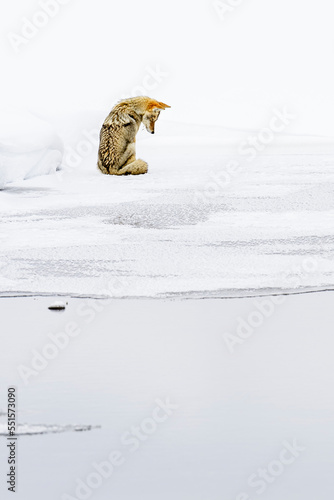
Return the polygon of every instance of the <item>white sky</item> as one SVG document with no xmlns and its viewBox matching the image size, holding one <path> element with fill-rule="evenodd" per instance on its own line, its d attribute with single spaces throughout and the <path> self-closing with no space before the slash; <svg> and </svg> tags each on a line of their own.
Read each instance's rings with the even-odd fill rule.
<svg viewBox="0 0 334 500">
<path fill-rule="evenodd" d="M 334 77 L 333 64 L 334 32 L 333 26 L 334 4 L 332 0 L 221 0 L 226 3 L 241 3 L 220 19 L 211 0 L 171 0 L 164 2 L 149 0 L 70 0 L 60 7 L 58 14 L 47 22 L 26 45 L 20 45 L 19 52 L 15 52 L 8 38 L 9 33 L 21 34 L 24 16 L 31 20 L 41 9 L 39 0 L 15 0 L 15 2 L 2 2 L 0 9 L 0 53 L 2 65 L 1 92 L 1 104 L 25 106 L 31 110 L 53 113 L 81 109 L 103 109 L 108 113 L 115 101 L 124 96 L 132 94 L 136 86 L 140 86 L 148 73 L 147 67 L 154 69 L 157 65 L 165 74 L 158 83 L 147 77 L 146 82 L 155 87 L 147 90 L 147 94 L 171 105 L 173 109 L 166 111 L 169 120 L 249 128 L 260 128 L 268 124 L 274 108 L 285 106 L 297 117 L 288 131 L 299 133 L 334 135 Z"/>
</svg>

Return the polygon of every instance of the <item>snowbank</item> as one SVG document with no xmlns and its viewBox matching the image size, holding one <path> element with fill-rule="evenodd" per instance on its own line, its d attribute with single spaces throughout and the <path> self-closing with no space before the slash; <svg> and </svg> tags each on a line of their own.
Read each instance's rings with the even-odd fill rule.
<svg viewBox="0 0 334 500">
<path fill-rule="evenodd" d="M 55 172 L 59 167 L 61 163 L 63 155 L 63 146 L 61 141 L 50 124 L 40 119 L 29 113 L 14 111 L 2 111 L 0 114 L 0 190 L 8 183 L 41 175 L 47 175 Z"/>
<path fill-rule="evenodd" d="M 99 427 L 88 425 L 55 425 L 39 424 L 35 425 L 27 424 L 17 424 L 16 435 L 30 435 L 51 434 L 69 432 L 83 432 L 93 430 Z M 0 436 L 8 436 L 8 424 L 0 424 Z"/>
</svg>

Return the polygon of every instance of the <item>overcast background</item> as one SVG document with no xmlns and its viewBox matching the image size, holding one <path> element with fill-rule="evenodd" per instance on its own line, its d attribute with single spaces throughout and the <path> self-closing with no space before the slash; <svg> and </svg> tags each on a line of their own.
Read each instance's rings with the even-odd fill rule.
<svg viewBox="0 0 334 500">
<path fill-rule="evenodd" d="M 285 106 L 298 116 L 289 130 L 294 133 L 318 134 L 334 136 L 333 17 L 333 1 L 327 0 L 242 0 L 223 16 L 219 15 L 213 0 L 172 0 L 161 2 L 150 0 L 114 2 L 107 0 L 63 0 L 58 13 L 41 27 L 28 43 L 23 43 L 15 50 L 9 38 L 22 33 L 23 19 L 32 20 L 41 9 L 38 0 L 15 0 L 15 2 L 2 2 L 1 11 L 0 53 L 2 66 L 1 91 L 1 106 L 19 105 L 39 113 L 59 113 L 78 110 L 99 109 L 108 112 L 115 101 L 124 96 L 133 94 L 133 90 L 144 81 L 150 85 L 149 95 L 172 105 L 167 120 L 194 123 L 215 124 L 230 127 L 256 129 L 266 124 L 275 107 Z M 147 75 L 158 66 L 165 75 L 154 80 Z M 235 3 L 239 0 L 226 0 L 225 5 Z"/>
</svg>

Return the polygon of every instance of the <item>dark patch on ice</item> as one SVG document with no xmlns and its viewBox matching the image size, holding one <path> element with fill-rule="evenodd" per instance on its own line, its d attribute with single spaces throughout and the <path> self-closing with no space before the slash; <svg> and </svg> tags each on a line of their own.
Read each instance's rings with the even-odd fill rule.
<svg viewBox="0 0 334 500">
<path fill-rule="evenodd" d="M 146 204 L 134 206 L 131 204 L 122 206 L 117 205 L 107 219 L 102 220 L 105 224 L 131 226 L 136 228 L 155 229 L 165 229 L 182 226 L 191 225 L 196 225 L 197 223 L 206 221 L 213 210 L 209 205 L 200 205 L 160 204 L 150 205 Z M 215 206 L 215 211 L 218 209 Z"/>
<path fill-rule="evenodd" d="M 35 424 L 18 424 L 16 431 L 16 435 L 34 435 L 51 434 L 69 432 L 85 432 L 100 428 L 100 426 L 84 425 L 63 425 L 65 426 L 57 425 Z M 5 425 L 0 425 L 0 436 L 8 436 L 8 431 Z"/>
<path fill-rule="evenodd" d="M 67 304 L 58 301 L 48 306 L 48 308 L 50 311 L 59 312 L 63 312 L 66 310 L 66 306 Z"/>
</svg>

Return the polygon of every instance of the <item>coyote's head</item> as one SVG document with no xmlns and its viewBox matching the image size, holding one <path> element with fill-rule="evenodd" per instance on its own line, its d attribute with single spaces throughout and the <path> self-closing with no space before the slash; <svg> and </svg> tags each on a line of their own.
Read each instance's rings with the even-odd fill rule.
<svg viewBox="0 0 334 500">
<path fill-rule="evenodd" d="M 161 102 L 151 99 L 147 101 L 146 108 L 143 117 L 142 121 L 146 129 L 149 133 L 154 134 L 155 132 L 155 124 L 160 114 L 161 110 L 171 107 Z"/>
</svg>

